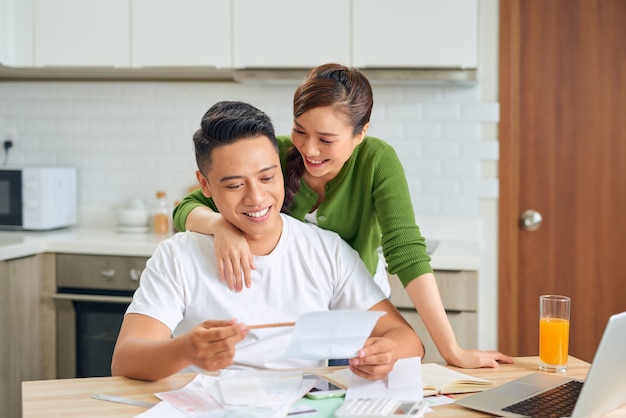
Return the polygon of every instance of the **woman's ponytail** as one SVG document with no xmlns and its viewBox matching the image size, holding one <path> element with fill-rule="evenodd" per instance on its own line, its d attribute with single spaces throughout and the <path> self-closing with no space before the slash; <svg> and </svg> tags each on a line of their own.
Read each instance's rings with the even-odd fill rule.
<svg viewBox="0 0 626 418">
<path fill-rule="evenodd" d="M 282 211 L 288 214 L 289 208 L 293 203 L 295 195 L 300 188 L 301 178 L 304 172 L 304 165 L 302 157 L 298 150 L 293 145 L 287 154 L 287 161 L 285 171 L 285 196 Z"/>
</svg>

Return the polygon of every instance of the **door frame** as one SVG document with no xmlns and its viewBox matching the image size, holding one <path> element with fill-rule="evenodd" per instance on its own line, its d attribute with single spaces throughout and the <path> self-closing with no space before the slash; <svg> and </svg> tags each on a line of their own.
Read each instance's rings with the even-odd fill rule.
<svg viewBox="0 0 626 418">
<path fill-rule="evenodd" d="M 518 271 L 518 246 L 519 232 L 517 213 L 519 198 L 519 188 L 520 106 L 520 55 L 519 51 L 520 37 L 519 20 L 520 6 L 518 0 L 500 1 L 499 22 L 499 86 L 500 120 L 498 129 L 499 143 L 499 204 L 498 239 L 498 349 L 503 352 L 515 356 L 517 351 L 519 334 L 518 319 L 518 302 L 516 296 L 519 284 Z"/>
</svg>

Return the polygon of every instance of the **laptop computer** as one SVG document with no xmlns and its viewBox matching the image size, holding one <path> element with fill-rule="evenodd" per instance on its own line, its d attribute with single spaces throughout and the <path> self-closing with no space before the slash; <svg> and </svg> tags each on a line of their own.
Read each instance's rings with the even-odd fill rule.
<svg viewBox="0 0 626 418">
<path fill-rule="evenodd" d="M 593 417 L 602 415 L 626 403 L 626 311 L 610 317 L 596 352 L 589 371 L 571 412 L 555 416 Z M 521 414 L 504 410 L 510 406 L 542 394 L 568 382 L 581 382 L 574 379 L 559 375 L 538 371 L 491 389 L 457 400 L 456 404 L 472 409 L 502 416 L 547 416 L 546 409 L 541 409 L 543 414 L 527 413 Z M 559 412 L 563 413 L 563 408 L 559 408 Z"/>
</svg>

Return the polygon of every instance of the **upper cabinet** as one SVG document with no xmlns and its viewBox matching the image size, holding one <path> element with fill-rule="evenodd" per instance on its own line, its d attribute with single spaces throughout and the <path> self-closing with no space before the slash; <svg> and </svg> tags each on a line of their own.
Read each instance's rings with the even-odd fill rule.
<svg viewBox="0 0 626 418">
<path fill-rule="evenodd" d="M 478 0 L 392 0 L 385 2 L 378 0 L 319 0 L 313 8 L 305 0 L 233 0 L 233 68 L 309 68 L 325 62 L 338 62 L 363 68 L 477 68 Z"/>
<path fill-rule="evenodd" d="M 124 76 L 149 78 L 152 74 L 183 78 L 197 76 L 215 80 L 218 73 L 231 80 L 248 70 L 303 70 L 328 62 L 336 62 L 368 70 L 377 77 L 411 77 L 396 70 L 431 69 L 477 69 L 478 52 L 478 0 L 320 0 L 313 2 L 301 0 L 0 0 L 0 12 L 5 12 L 0 33 L 0 75 L 25 76 L 34 69 L 44 76 L 54 74 L 65 77 L 96 75 L 100 78 Z M 5 72 L 11 67 L 33 67 L 24 71 Z M 394 71 L 383 74 L 380 69 Z M 284 78 L 284 71 L 276 74 Z"/>
<path fill-rule="evenodd" d="M 408 68 L 477 68 L 478 22 L 478 7 L 477 0 L 390 0 L 385 2 L 378 0 L 354 0 L 352 4 L 353 43 L 352 56 L 352 65 L 362 68 L 387 68 L 391 67 Z"/>
<path fill-rule="evenodd" d="M 130 63 L 130 49 L 129 4 L 127 0 L 33 0 L 34 52 L 34 66 L 101 66 L 128 67 Z"/>
<path fill-rule="evenodd" d="M 233 0 L 233 68 L 310 68 L 325 62 L 338 62 L 349 65 L 351 61 L 351 0 L 318 0 L 313 3 L 303 0 Z"/>
<path fill-rule="evenodd" d="M 131 0 L 131 34 L 132 54 L 131 63 L 133 67 L 146 67 L 153 66 L 160 67 L 199 66 L 223 68 L 231 68 L 231 0 Z"/>
<path fill-rule="evenodd" d="M 197 66 L 231 67 L 231 34 L 230 0 L 216 0 L 212 1 L 196 0 L 34 0 L 33 14 L 34 18 L 34 66 L 109 66 L 122 68 L 152 66 L 162 67 Z"/>
<path fill-rule="evenodd" d="M 0 0 L 0 64 L 5 65 L 19 67 L 33 66 L 33 47 L 32 12 L 33 6 L 31 1 L 17 0 Z"/>
</svg>

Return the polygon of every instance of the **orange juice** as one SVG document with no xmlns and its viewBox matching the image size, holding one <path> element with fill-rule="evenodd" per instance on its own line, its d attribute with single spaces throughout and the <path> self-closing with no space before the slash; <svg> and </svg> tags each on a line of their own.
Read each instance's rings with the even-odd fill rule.
<svg viewBox="0 0 626 418">
<path fill-rule="evenodd" d="M 554 318 L 540 318 L 540 334 L 539 338 L 540 342 L 539 352 L 540 360 L 545 364 L 554 366 L 567 364 L 568 354 L 569 326 L 569 320 Z"/>
</svg>

